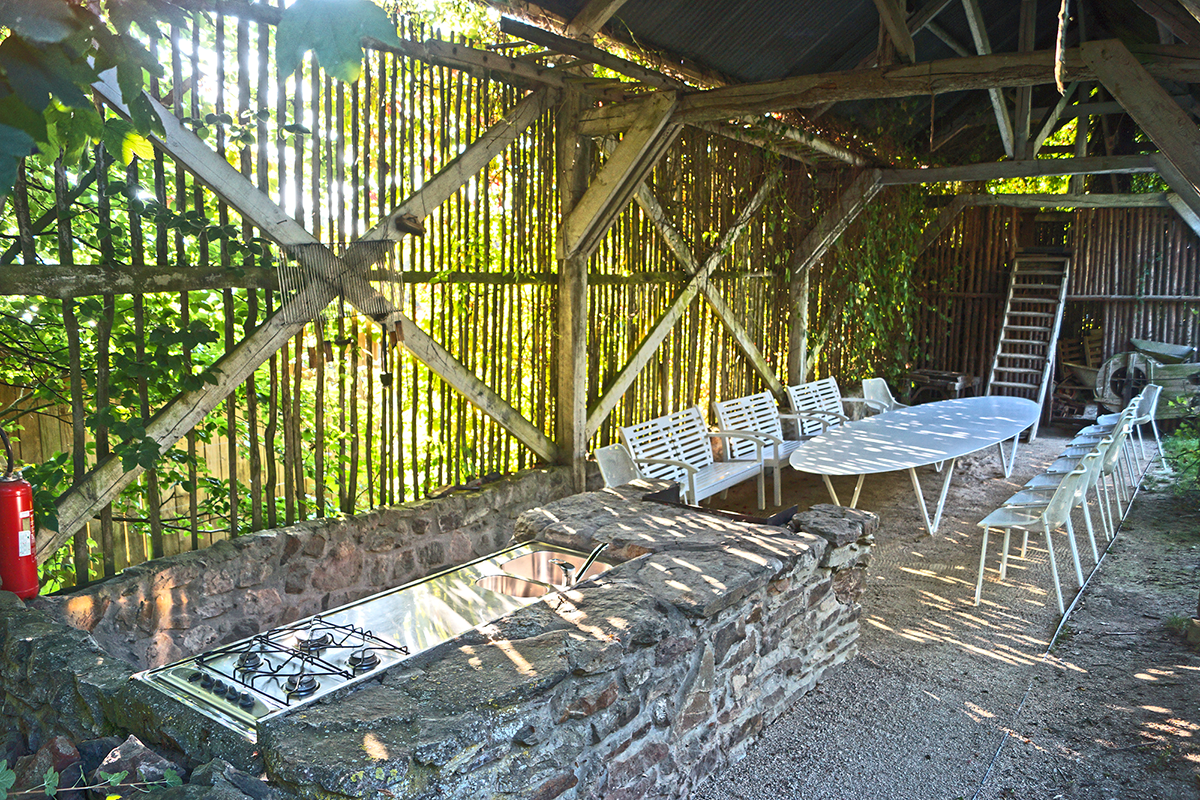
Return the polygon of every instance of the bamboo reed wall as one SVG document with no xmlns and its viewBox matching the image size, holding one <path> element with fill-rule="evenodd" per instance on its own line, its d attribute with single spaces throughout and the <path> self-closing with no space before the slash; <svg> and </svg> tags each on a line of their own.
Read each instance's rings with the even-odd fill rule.
<svg viewBox="0 0 1200 800">
<path fill-rule="evenodd" d="M 421 498 L 444 485 L 532 466 L 538 458 L 408 354 L 391 335 L 336 300 L 323 319 L 312 321 L 175 449 L 177 465 L 146 474 L 63 554 L 56 575 L 67 582 L 105 575 L 149 557 L 205 546 L 234 533 Z M 345 246 L 395 207 L 517 102 L 521 93 L 508 86 L 388 53 L 369 52 L 363 80 L 348 86 L 327 78 L 311 60 L 284 82 L 274 75 L 272 26 L 215 13 L 191 28 L 172 28 L 157 52 L 170 77 L 152 90 L 310 232 L 336 249 Z M 71 266 L 120 263 L 180 277 L 217 268 L 232 288 L 110 297 L 99 303 L 45 297 L 41 303 L 63 311 L 74 392 L 53 436 L 34 432 L 29 414 L 16 420 L 21 457 L 32 464 L 67 450 L 76 480 L 120 440 L 108 431 L 95 438 L 82 424 L 112 387 L 103 377 L 122 347 L 98 334 L 105 327 L 133 332 L 135 361 L 151 358 L 147 343 L 157 325 L 180 331 L 201 319 L 211 321 L 219 340 L 181 353 L 198 366 L 209 363 L 264 321 L 284 301 L 263 254 L 284 258 L 276 247 L 244 252 L 229 242 L 254 240 L 258 231 L 161 151 L 151 160 L 74 173 L 29 162 L 18 187 L 17 241 L 4 256 L 9 263 Z M 407 237 L 381 269 L 391 274 L 376 285 L 490 387 L 550 436 L 554 429 L 557 198 L 553 109 L 427 219 L 425 237 Z M 650 221 L 632 205 L 604 239 L 589 267 L 589 399 L 595 401 L 687 279 Z M 696 301 L 595 438 L 596 445 L 615 440 L 615 426 L 732 394 L 761 391 L 762 386 L 708 306 Z M 809 217 L 820 201 L 804 170 L 796 170 L 711 277 L 772 363 L 783 365 L 787 311 L 785 261 L 805 230 L 781 224 L 783 218 Z M 651 180 L 669 216 L 702 260 L 776 163 L 754 148 L 690 130 L 671 148 Z M 146 419 L 170 396 L 142 383 L 133 411 Z M 408 39 L 446 38 L 417 22 L 401 19 L 400 35 Z M 210 220 L 206 230 L 178 223 L 181 216 Z M 91 163 L 109 163 L 98 147 Z"/>
</svg>

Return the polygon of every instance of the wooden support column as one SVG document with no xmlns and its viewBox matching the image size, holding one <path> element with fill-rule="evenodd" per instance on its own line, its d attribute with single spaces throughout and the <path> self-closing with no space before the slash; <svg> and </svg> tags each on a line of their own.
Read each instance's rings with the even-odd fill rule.
<svg viewBox="0 0 1200 800">
<path fill-rule="evenodd" d="M 215 364 L 216 384 L 177 396 L 155 414 L 147 425 L 147 436 L 165 450 L 189 431 L 223 399 L 305 325 L 311 308 L 321 308 L 340 293 L 359 310 L 386 328 L 396 330 L 398 340 L 434 372 L 541 457 L 551 460 L 557 451 L 553 442 L 381 295 L 356 271 L 382 254 L 383 242 L 361 248 L 344 260 L 337 257 L 216 152 L 211 149 L 153 99 L 145 95 L 164 125 L 165 137 L 158 144 L 271 239 L 294 248 L 294 255 L 321 279 L 312 282 Z M 85 480 L 60 497 L 56 504 L 60 527 L 59 532 L 42 531 L 37 538 L 36 554 L 40 563 L 53 554 L 59 546 L 142 472 L 139 468 L 125 473 L 119 459 L 110 457 L 93 468 Z M 121 113 L 128 114 L 111 71 L 92 87 L 106 102 Z M 436 191 L 417 193 L 434 208 L 433 196 L 442 194 L 442 202 L 460 188 L 451 181 L 438 182 L 435 175 Z M 520 133 L 519 129 L 477 145 L 479 150 L 492 152 L 485 163 Z M 387 239 L 398 239 L 404 230 L 394 223 L 403 216 L 397 210 L 373 230 L 387 230 Z M 475 144 L 445 169 L 451 170 L 466 159 L 482 157 Z M 508 118 L 497 125 L 505 131 L 513 127 Z"/>
<path fill-rule="evenodd" d="M 587 425 L 589 434 L 597 430 L 641 371 L 649 362 L 672 328 L 708 279 L 711 273 L 727 254 L 731 246 L 749 223 L 754 214 L 761 206 L 778 180 L 780 174 L 778 169 L 771 174 L 738 216 L 729 230 L 724 233 L 709 256 L 636 349 L 629 361 L 613 380 L 589 414 Z"/>
<path fill-rule="evenodd" d="M 578 492 L 586 491 L 586 457 L 587 441 L 586 418 L 587 388 L 587 276 L 588 254 L 567 248 L 558 262 L 556 433 L 559 460 L 571 466 L 572 487 Z M 557 185 L 559 189 L 562 220 L 569 218 L 586 191 L 589 140 L 579 135 L 579 116 L 583 101 L 578 93 L 569 90 L 556 119 L 556 139 Z"/>
<path fill-rule="evenodd" d="M 701 292 L 732 337 L 735 343 L 773 393 L 782 394 L 783 386 L 757 345 L 717 290 L 708 280 L 701 284 Z M 682 236 L 668 221 L 665 212 L 649 188 L 643 183 L 636 195 L 636 201 L 655 224 L 660 234 L 687 273 L 694 275 L 698 273 L 701 267 Z"/>
<path fill-rule="evenodd" d="M 1144 68 L 1120 40 L 1103 40 L 1085 43 L 1080 47 L 1085 62 L 1092 67 L 1105 87 L 1158 147 L 1162 157 L 1173 169 L 1165 170 L 1164 175 L 1183 203 L 1196 215 L 1200 215 L 1200 132 L 1196 124 Z M 1185 216 L 1185 221 L 1192 226 L 1192 220 Z"/>
<path fill-rule="evenodd" d="M 808 330 L 799 328 L 801 324 L 807 324 L 807 307 L 802 316 L 799 306 L 808 300 L 800 295 L 804 289 L 808 270 L 820 260 L 847 228 L 881 189 L 883 174 L 879 169 L 865 171 L 842 193 L 837 202 L 806 237 L 794 254 L 789 267 L 792 312 L 789 323 L 788 380 L 790 384 L 802 383 L 808 366 L 801 363 L 802 351 L 806 352 L 805 345 Z"/>
<path fill-rule="evenodd" d="M 989 94 L 995 114 L 1005 152 L 1010 158 L 1014 156 L 1014 130 L 1007 104 L 999 87 L 988 88 Z M 978 0 L 963 0 L 963 6 L 977 52 L 980 56 L 990 55 L 992 51 L 986 26 Z"/>
<path fill-rule="evenodd" d="M 585 192 L 564 213 L 558 240 L 560 272 L 559 325 L 558 424 L 560 459 L 571 465 L 576 488 L 583 489 L 587 439 L 595 428 L 590 428 L 586 405 L 586 313 L 587 263 L 599 241 L 666 149 L 679 133 L 681 126 L 670 121 L 677 103 L 674 92 L 655 95 L 648 105 L 648 113 L 629 129 Z M 564 136 L 569 135 L 576 149 L 581 146 L 576 115 Z M 560 185 L 580 186 L 578 176 L 560 174 Z"/>
</svg>

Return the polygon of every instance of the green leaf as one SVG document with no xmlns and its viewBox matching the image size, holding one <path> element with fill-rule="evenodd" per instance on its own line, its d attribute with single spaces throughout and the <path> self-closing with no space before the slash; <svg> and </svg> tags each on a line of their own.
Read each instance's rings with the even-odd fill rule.
<svg viewBox="0 0 1200 800">
<path fill-rule="evenodd" d="M 53 767 L 48 767 L 44 777 L 44 793 L 50 797 L 55 797 L 57 793 L 59 785 L 59 774 L 55 771 Z"/>
<path fill-rule="evenodd" d="M 284 11 L 277 31 L 276 54 L 279 73 L 283 77 L 294 73 L 309 50 L 313 50 L 321 67 L 333 77 L 348 82 L 356 81 L 361 73 L 362 51 L 361 41 L 365 36 L 393 46 L 401 45 L 395 26 L 383 9 L 367 0 L 298 0 Z"/>
<path fill-rule="evenodd" d="M 127 166 L 134 156 L 149 160 L 154 158 L 154 150 L 151 142 L 138 133 L 130 122 L 116 117 L 105 121 L 102 141 L 106 150 Z M 121 193 L 126 188 L 124 183 L 117 181 L 109 186 L 109 195 Z M 113 190 L 117 185 L 121 188 Z"/>
<path fill-rule="evenodd" d="M 15 784 L 16 778 L 15 772 L 9 768 L 6 761 L 0 761 L 0 800 L 4 800 L 7 796 L 7 792 Z"/>
<path fill-rule="evenodd" d="M 177 787 L 182 785 L 182 779 L 175 770 L 167 769 L 164 772 L 164 778 L 165 782 L 168 787 Z"/>
<path fill-rule="evenodd" d="M 0 195 L 7 194 L 12 188 L 15 183 L 19 161 L 34 149 L 34 143 L 27 133 L 0 123 Z"/>
<path fill-rule="evenodd" d="M 91 106 L 90 102 L 79 86 L 91 84 L 96 75 L 89 68 L 72 62 L 60 45 L 37 46 L 17 36 L 9 36 L 0 45 L 0 74 L 5 74 L 14 91 L 34 110 L 40 112 L 46 108 L 53 96 L 66 106 L 77 108 Z"/>
<path fill-rule="evenodd" d="M 76 30 L 78 26 L 70 6 L 60 0 L 0 0 L 0 27 L 6 27 L 28 40 L 46 43 L 60 42 Z"/>
</svg>

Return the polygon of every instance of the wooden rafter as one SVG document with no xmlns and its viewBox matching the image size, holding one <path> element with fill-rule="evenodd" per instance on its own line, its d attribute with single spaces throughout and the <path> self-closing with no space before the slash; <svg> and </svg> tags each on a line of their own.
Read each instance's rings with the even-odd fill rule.
<svg viewBox="0 0 1200 800">
<path fill-rule="evenodd" d="M 667 89 L 683 88 L 685 83 L 619 57 L 586 43 L 574 40 L 519 21 L 508 17 L 502 17 L 501 22 L 501 30 L 508 34 L 542 46 L 559 53 L 572 56 L 584 62 L 602 66 L 656 88 Z"/>
<path fill-rule="evenodd" d="M 642 370 L 648 364 L 675 324 L 699 292 L 703 283 L 709 279 L 711 273 L 724 258 L 733 243 L 740 235 L 779 179 L 780 173 L 778 169 L 770 174 L 731 226 L 722 236 L 709 256 L 636 349 L 630 359 L 613 380 L 588 415 L 587 426 L 589 434 L 597 430 Z"/>
<path fill-rule="evenodd" d="M 1017 88 L 1014 121 L 1014 158 L 1021 159 L 1030 158 L 1030 144 L 1032 101 L 1032 86 L 1023 86 Z M 1018 49 L 1021 53 L 1034 51 L 1037 0 L 1021 0 L 1018 39 Z"/>
<path fill-rule="evenodd" d="M 996 117 L 1005 153 L 1010 157 L 1014 157 L 1014 128 L 1007 104 L 999 87 L 990 87 L 988 91 Z M 978 56 L 985 56 L 992 53 L 989 37 L 978 0 L 962 0 L 964 9 Z"/>
<path fill-rule="evenodd" d="M 1009 53 L 949 59 L 865 70 L 805 75 L 773 81 L 724 87 L 685 95 L 680 101 L 677 114 L 679 121 L 726 120 L 746 114 L 772 113 L 834 101 L 894 98 L 962 91 L 1054 83 L 1054 50 L 1028 53 Z M 1137 48 L 1145 60 L 1144 67 L 1153 77 L 1200 84 L 1200 49 L 1183 46 L 1154 45 Z M 643 111 L 643 99 L 608 105 L 582 114 L 583 131 L 593 135 L 589 123 L 602 120 L 605 130 L 625 130 Z M 1095 73 L 1076 48 L 1064 51 L 1068 81 L 1095 79 Z"/>
<path fill-rule="evenodd" d="M 591 39 L 628 0 L 589 0 L 586 4 L 571 20 L 566 29 L 567 37 Z"/>
<path fill-rule="evenodd" d="M 1024 208 L 1162 208 L 1171 207 L 1169 193 L 1107 194 L 1004 194 L 960 195 L 966 204 L 980 206 L 998 206 Z"/>
<path fill-rule="evenodd" d="M 900 185 L 957 181 L 968 182 L 1000 179 L 1083 174 L 1127 174 L 1156 172 L 1158 168 L 1155 159 L 1149 155 L 1124 156 L 1038 159 L 984 163 L 949 167 L 922 169 L 896 169 L 883 171 L 883 185 Z"/>
<path fill-rule="evenodd" d="M 1143 11 L 1178 39 L 1186 44 L 1194 46 L 1200 46 L 1200 23 L 1179 0 L 1134 0 L 1135 4 Z"/>
<path fill-rule="evenodd" d="M 340 293 L 358 309 L 385 327 L 396 328 L 400 342 L 427 366 L 542 457 L 551 459 L 556 451 L 552 441 L 370 286 L 369 282 L 358 272 L 327 249 L 217 153 L 211 149 L 152 98 L 147 97 L 164 124 L 165 136 L 158 144 L 271 239 L 296 248 L 295 255 L 320 278 L 309 283 L 267 321 L 215 363 L 216 384 L 175 397 L 159 410 L 146 426 L 147 437 L 164 450 L 184 436 L 229 393 L 235 389 L 305 324 L 311 308 L 324 306 Z M 59 532 L 44 531 L 39 534 L 35 555 L 43 562 L 139 474 L 140 467 L 126 472 L 119 458 L 111 456 L 97 464 L 86 479 L 61 496 L 56 504 Z M 120 113 L 128 113 L 110 71 L 92 88 Z M 478 147 L 499 152 L 504 147 L 505 137 L 491 137 Z M 400 231 L 389 225 L 387 238 L 399 238 Z M 512 127 L 507 119 L 498 124 L 508 129 Z"/>
<path fill-rule="evenodd" d="M 1143 67 L 1132 53 L 1118 39 L 1086 42 L 1081 48 L 1086 61 L 1096 72 L 1100 80 L 1113 97 L 1125 107 L 1134 120 L 1158 147 L 1162 157 L 1173 169 L 1164 175 L 1182 201 L 1193 211 L 1193 217 L 1200 214 L 1200 134 L 1195 123 Z"/>
<path fill-rule="evenodd" d="M 1055 106 L 1048 111 L 1036 135 L 1031 142 L 1029 150 L 1029 157 L 1034 159 L 1040 151 L 1046 139 L 1051 135 L 1067 108 L 1070 104 L 1078 86 L 1078 82 L 1073 82 L 1067 87 L 1067 91 L 1061 96 Z"/>
<path fill-rule="evenodd" d="M 898 0 L 874 0 L 879 13 L 881 25 L 885 28 L 896 50 L 909 64 L 916 61 L 915 47 L 910 30 L 907 24 L 904 12 Z"/>
</svg>

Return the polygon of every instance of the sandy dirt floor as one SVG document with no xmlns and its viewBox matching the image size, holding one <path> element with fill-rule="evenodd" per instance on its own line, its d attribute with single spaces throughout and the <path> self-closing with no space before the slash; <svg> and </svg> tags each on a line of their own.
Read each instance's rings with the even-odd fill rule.
<svg viewBox="0 0 1200 800">
<path fill-rule="evenodd" d="M 1060 622 L 1043 541 L 1032 541 L 1023 559 L 1017 535 L 1006 580 L 998 577 L 1000 535 L 991 536 L 980 607 L 973 600 L 981 537 L 976 522 L 1056 457 L 1072 431 L 1052 428 L 1022 447 L 1012 477 L 1005 480 L 994 449 L 959 460 L 938 535 L 927 535 L 906 473 L 868 477 L 858 506 L 881 516 L 863 609 L 859 654 L 767 729 L 742 762 L 708 780 L 698 798 L 818 798 L 828 800 L 871 798 L 1047 798 L 1181 800 L 1200 797 L 1200 653 L 1186 642 L 1181 628 L 1196 614 L 1200 585 L 1200 513 L 1179 501 L 1151 470 L 1117 538 L 1109 547 L 1097 524 L 1098 570 L 1079 510 L 1074 518 L 1086 588 L 1053 644 L 1050 640 Z M 830 501 L 820 480 L 785 468 L 784 503 L 805 506 Z M 1079 589 L 1064 532 L 1054 538 L 1059 572 L 1068 605 Z M 715 505 L 755 514 L 754 488 L 751 483 Z M 926 496 L 934 503 L 941 479 L 930 467 L 920 473 Z M 836 491 L 849 498 L 854 479 L 839 479 Z"/>
</svg>

